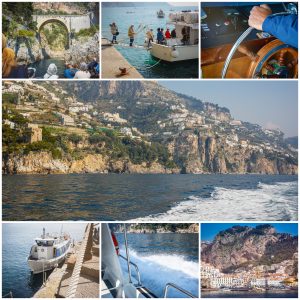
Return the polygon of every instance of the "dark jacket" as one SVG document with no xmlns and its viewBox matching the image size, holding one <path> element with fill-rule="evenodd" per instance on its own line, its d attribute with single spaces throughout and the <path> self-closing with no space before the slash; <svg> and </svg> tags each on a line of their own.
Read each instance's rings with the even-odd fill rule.
<svg viewBox="0 0 300 300">
<path fill-rule="evenodd" d="M 298 15 L 293 14 L 291 15 L 284 15 L 272 16 L 268 16 L 263 23 L 262 26 L 263 31 L 267 32 L 271 34 L 283 42 L 291 46 L 298 48 Z"/>
<path fill-rule="evenodd" d="M 28 69 L 26 65 L 19 65 L 13 68 L 12 69 L 10 73 L 6 78 L 15 78 L 13 79 L 22 78 L 29 78 L 28 71 Z"/>
</svg>

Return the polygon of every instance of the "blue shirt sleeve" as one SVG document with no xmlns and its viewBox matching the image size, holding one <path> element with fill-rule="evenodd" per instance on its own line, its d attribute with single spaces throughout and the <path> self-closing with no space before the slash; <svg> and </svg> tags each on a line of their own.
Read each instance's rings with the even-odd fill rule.
<svg viewBox="0 0 300 300">
<path fill-rule="evenodd" d="M 287 15 L 269 16 L 265 19 L 262 25 L 262 30 L 271 34 L 283 42 L 287 44 L 296 48 L 298 48 L 298 15 L 294 14 L 290 15 Z"/>
</svg>

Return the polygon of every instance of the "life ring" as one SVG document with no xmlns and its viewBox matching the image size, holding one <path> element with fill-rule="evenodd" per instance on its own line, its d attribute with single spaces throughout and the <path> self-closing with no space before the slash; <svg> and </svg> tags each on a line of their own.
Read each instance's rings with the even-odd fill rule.
<svg viewBox="0 0 300 300">
<path fill-rule="evenodd" d="M 117 255 L 119 255 L 119 251 L 120 253 L 119 249 L 119 245 L 116 237 L 114 233 L 112 232 L 111 231 L 112 241 L 113 239 L 113 244 L 114 244 Z"/>
</svg>

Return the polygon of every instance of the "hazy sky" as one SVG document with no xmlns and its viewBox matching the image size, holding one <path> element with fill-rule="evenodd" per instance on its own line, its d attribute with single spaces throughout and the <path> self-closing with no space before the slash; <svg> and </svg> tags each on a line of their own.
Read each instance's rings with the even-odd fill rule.
<svg viewBox="0 0 300 300">
<path fill-rule="evenodd" d="M 27 222 L 25 223 L 5 223 L 2 225 L 3 239 L 8 238 L 13 231 L 17 234 L 25 235 L 29 237 L 29 239 L 33 241 L 37 237 L 41 236 L 44 227 L 47 233 L 57 233 L 64 232 L 69 233 L 72 239 L 79 240 L 83 239 L 86 223 L 76 222 L 61 223 L 55 222 L 35 222 L 31 223 Z"/>
<path fill-rule="evenodd" d="M 172 6 L 198 6 L 198 3 L 196 2 L 167 2 Z"/>
<path fill-rule="evenodd" d="M 198 98 L 203 101 L 215 103 L 229 108 L 233 117 L 238 120 L 247 121 L 258 124 L 266 128 L 274 129 L 278 128 L 285 133 L 286 137 L 298 135 L 298 98 L 297 81 L 271 80 L 264 80 L 258 81 L 254 80 L 244 81 L 211 81 L 204 80 L 200 81 L 160 81 L 160 84 L 172 90 Z"/>
<path fill-rule="evenodd" d="M 208 223 L 204 224 L 201 224 L 201 237 L 202 241 L 212 241 L 217 233 L 218 233 L 223 230 L 229 229 L 233 226 L 238 225 L 244 226 L 255 227 L 258 225 L 266 224 L 270 224 L 268 223 L 217 223 Z M 294 236 L 298 236 L 298 225 L 294 223 L 273 223 L 269 225 L 274 226 L 277 232 L 282 233 L 289 233 Z"/>
</svg>

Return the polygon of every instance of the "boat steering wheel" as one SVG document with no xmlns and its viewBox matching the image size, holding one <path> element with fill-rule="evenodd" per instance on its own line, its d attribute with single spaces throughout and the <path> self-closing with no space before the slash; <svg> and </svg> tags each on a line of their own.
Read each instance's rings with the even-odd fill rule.
<svg viewBox="0 0 300 300">
<path fill-rule="evenodd" d="M 257 53 L 250 52 L 246 47 L 240 45 L 255 28 L 249 27 L 237 40 L 231 49 L 225 61 L 222 71 L 222 79 L 226 78 L 226 75 L 232 59 L 236 51 L 246 54 L 251 60 L 250 66 L 247 74 L 247 78 L 298 78 L 298 50 L 276 39 L 263 46 Z M 294 9 L 287 12 L 272 14 L 272 16 L 290 14 L 295 13 Z"/>
</svg>

